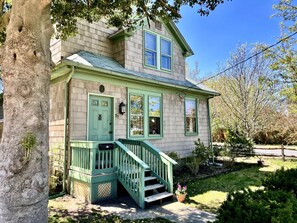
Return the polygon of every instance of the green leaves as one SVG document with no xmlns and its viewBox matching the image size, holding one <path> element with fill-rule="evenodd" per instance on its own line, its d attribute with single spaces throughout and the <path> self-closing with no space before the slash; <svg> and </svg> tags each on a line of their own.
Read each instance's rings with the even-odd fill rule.
<svg viewBox="0 0 297 223">
<path fill-rule="evenodd" d="M 181 16 L 179 11 L 182 6 L 187 5 L 192 6 L 199 5 L 198 13 L 202 15 L 208 15 L 210 11 L 214 10 L 218 5 L 224 2 L 223 0 L 181 0 L 169 1 L 165 0 L 155 1 L 131 0 L 124 1 L 120 0 L 109 1 L 103 0 L 52 0 L 52 21 L 55 26 L 57 32 L 56 37 L 64 39 L 75 34 L 77 31 L 76 22 L 78 18 L 85 19 L 89 22 L 99 21 L 102 17 L 106 20 L 107 24 L 113 26 L 118 27 L 131 28 L 140 22 L 145 18 L 151 20 L 161 19 L 165 21 L 179 19 Z"/>
</svg>

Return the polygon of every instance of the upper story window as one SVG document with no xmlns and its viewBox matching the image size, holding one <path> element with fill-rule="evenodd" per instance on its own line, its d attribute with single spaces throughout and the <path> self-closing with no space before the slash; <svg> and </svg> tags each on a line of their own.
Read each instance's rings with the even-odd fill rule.
<svg viewBox="0 0 297 223">
<path fill-rule="evenodd" d="M 198 134 L 198 130 L 197 113 L 197 99 L 187 98 L 185 100 L 185 121 L 186 135 L 196 135 Z"/>
<path fill-rule="evenodd" d="M 161 69 L 164 69 L 171 70 L 171 51 L 172 53 L 171 46 L 171 42 L 167 40 L 161 38 Z"/>
<path fill-rule="evenodd" d="M 146 65 L 156 67 L 157 65 L 157 36 L 149 33 L 145 32 L 145 63 Z"/>
<path fill-rule="evenodd" d="M 145 31 L 144 37 L 145 47 L 144 58 L 144 62 L 145 66 L 153 67 L 154 68 L 169 71 L 173 70 L 172 69 L 172 43 L 170 40 L 166 39 L 159 35 L 148 32 Z"/>
</svg>

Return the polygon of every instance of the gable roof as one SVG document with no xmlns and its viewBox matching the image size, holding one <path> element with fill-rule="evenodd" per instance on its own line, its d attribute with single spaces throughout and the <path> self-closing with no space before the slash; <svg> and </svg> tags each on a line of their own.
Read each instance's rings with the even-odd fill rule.
<svg viewBox="0 0 297 223">
<path fill-rule="evenodd" d="M 191 82 L 187 80 L 184 81 L 171 79 L 163 77 L 145 73 L 130 70 L 125 68 L 120 64 L 114 60 L 108 57 L 100 55 L 96 55 L 85 51 L 81 51 L 68 57 L 64 59 L 62 63 L 80 67 L 88 69 L 100 69 L 110 73 L 115 76 L 125 76 L 125 78 L 136 79 L 150 83 L 153 83 L 161 85 L 165 85 L 177 88 L 182 88 L 185 90 L 193 90 L 200 93 L 213 96 L 219 95 L 219 93 L 215 91 L 205 87 L 202 85 L 196 85 Z"/>
<path fill-rule="evenodd" d="M 167 22 L 163 22 L 163 23 L 168 29 L 172 34 L 183 51 L 183 55 L 186 57 L 193 55 L 194 55 L 194 53 L 191 48 L 188 44 L 183 36 L 176 25 L 173 21 L 169 21 Z M 116 39 L 123 36 L 131 36 L 134 34 L 128 29 L 121 29 L 117 31 L 109 36 L 108 38 L 112 39 Z"/>
</svg>

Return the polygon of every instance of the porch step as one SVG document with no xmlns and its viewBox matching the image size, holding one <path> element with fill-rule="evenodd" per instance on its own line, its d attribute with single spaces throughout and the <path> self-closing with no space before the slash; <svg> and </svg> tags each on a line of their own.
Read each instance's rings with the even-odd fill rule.
<svg viewBox="0 0 297 223">
<path fill-rule="evenodd" d="M 144 180 L 145 182 L 155 180 L 157 180 L 157 177 L 149 176 L 147 177 L 145 177 Z M 134 179 L 133 178 L 132 182 L 137 183 L 138 183 L 138 178 Z"/>
<path fill-rule="evenodd" d="M 164 185 L 162 184 L 156 184 L 152 185 L 145 186 L 144 190 L 145 188 L 145 192 L 146 191 L 158 189 L 164 187 Z"/>
<path fill-rule="evenodd" d="M 158 177 L 149 176 L 147 177 L 146 178 L 145 176 L 144 181 L 156 180 L 157 178 Z"/>
<path fill-rule="evenodd" d="M 162 193 L 155 194 L 147 197 L 145 197 L 145 202 L 149 203 L 152 202 L 164 199 L 165 198 L 167 198 L 173 196 L 173 193 L 166 192 L 162 192 Z"/>
</svg>

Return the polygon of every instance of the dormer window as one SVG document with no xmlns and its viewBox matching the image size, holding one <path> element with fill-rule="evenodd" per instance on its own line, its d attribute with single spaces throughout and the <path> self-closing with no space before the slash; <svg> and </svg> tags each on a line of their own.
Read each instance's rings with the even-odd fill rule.
<svg viewBox="0 0 297 223">
<path fill-rule="evenodd" d="M 172 69 L 172 43 L 170 40 L 163 37 L 157 34 L 145 31 L 144 34 L 144 43 L 145 47 L 144 52 L 144 65 L 147 67 L 154 68 L 160 70 L 171 71 Z"/>
<path fill-rule="evenodd" d="M 149 33 L 147 32 L 145 32 L 145 64 L 149 66 L 156 67 L 157 67 L 157 36 Z"/>
<path fill-rule="evenodd" d="M 161 38 L 161 69 L 171 70 L 171 51 L 172 53 L 171 46 L 171 42 L 167 40 Z"/>
</svg>

